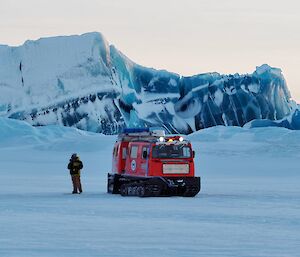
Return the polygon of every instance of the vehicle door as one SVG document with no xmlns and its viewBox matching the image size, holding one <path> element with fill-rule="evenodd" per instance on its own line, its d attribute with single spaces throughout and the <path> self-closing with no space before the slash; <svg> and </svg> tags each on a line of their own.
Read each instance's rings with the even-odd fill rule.
<svg viewBox="0 0 300 257">
<path fill-rule="evenodd" d="M 140 174 L 144 176 L 148 176 L 149 166 L 149 162 L 148 164 L 149 158 L 149 145 L 147 144 L 143 144 L 145 145 L 141 145 L 141 150 L 140 167 Z"/>
<path fill-rule="evenodd" d="M 140 145 L 134 143 L 130 144 L 129 152 L 128 161 L 127 165 L 126 165 L 128 173 L 132 175 L 139 175 L 138 169 L 139 167 L 139 158 L 138 160 L 139 154 L 139 146 Z"/>
</svg>

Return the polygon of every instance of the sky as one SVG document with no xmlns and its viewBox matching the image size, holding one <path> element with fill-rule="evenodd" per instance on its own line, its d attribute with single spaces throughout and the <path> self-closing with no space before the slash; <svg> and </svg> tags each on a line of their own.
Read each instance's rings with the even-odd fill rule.
<svg viewBox="0 0 300 257">
<path fill-rule="evenodd" d="M 224 74 L 243 73 L 252 73 L 256 67 L 266 63 L 273 67 L 281 68 L 285 77 L 293 99 L 300 103 L 300 76 L 297 71 L 300 66 L 300 1 L 296 0 L 183 0 L 85 0 L 0 0 L 0 43 L 15 46 L 23 44 L 28 38 L 33 40 L 43 37 L 79 34 L 94 31 L 101 32 L 110 43 L 114 45 L 132 60 L 144 66 L 171 71 L 185 76 L 214 71 Z"/>
</svg>

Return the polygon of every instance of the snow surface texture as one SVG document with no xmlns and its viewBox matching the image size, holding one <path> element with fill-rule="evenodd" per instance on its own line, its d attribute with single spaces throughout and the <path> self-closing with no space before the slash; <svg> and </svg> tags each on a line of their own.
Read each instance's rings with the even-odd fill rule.
<svg viewBox="0 0 300 257">
<path fill-rule="evenodd" d="M 252 129 L 219 126 L 199 131 L 187 137 L 192 141 L 196 154 L 195 162 L 197 175 L 202 177 L 202 191 L 194 198 L 146 198 L 124 197 L 106 194 L 106 174 L 111 168 L 111 153 L 116 136 L 105 136 L 74 129 L 54 126 L 34 128 L 23 122 L 0 118 L 0 256 L 15 257 L 75 257 L 106 257 L 110 256 L 177 257 L 237 256 L 242 257 L 295 257 L 300 255 L 300 189 L 299 185 L 300 131 L 290 130 L 282 128 L 258 128 Z M 70 176 L 66 168 L 70 155 L 74 152 L 78 152 L 84 164 L 82 175 L 84 194 L 72 196 Z"/>
<path fill-rule="evenodd" d="M 108 134 L 116 134 L 124 127 L 164 126 L 167 131 L 187 134 L 200 129 L 217 125 L 236 126 L 241 126 L 254 119 L 280 120 L 294 113 L 296 104 L 290 100 L 290 94 L 280 69 L 275 68 L 265 65 L 258 67 L 254 73 L 249 75 L 221 75 L 217 73 L 200 74 L 192 77 L 182 77 L 177 74 L 161 70 L 146 68 L 134 63 L 106 41 L 100 33 L 89 33 L 77 36 L 45 38 L 35 41 L 28 41 L 23 45 L 19 47 L 0 46 L 0 116 L 24 120 L 33 125 L 43 125 L 56 124 L 75 127 L 86 130 Z M 299 114 L 281 125 L 294 129 L 300 129 L 293 122 L 299 123 Z"/>
</svg>

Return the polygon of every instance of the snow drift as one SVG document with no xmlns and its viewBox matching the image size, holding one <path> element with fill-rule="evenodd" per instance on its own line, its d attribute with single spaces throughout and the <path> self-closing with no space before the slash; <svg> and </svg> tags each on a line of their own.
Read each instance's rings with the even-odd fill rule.
<svg viewBox="0 0 300 257">
<path fill-rule="evenodd" d="M 218 73 L 211 73 L 201 74 L 190 77 L 183 77 L 171 72 L 143 67 L 131 61 L 113 46 L 108 43 L 100 33 L 89 33 L 79 36 L 71 36 L 47 38 L 43 38 L 36 41 L 27 41 L 19 47 L 0 46 L 0 116 L 24 120 L 33 125 L 42 125 L 57 124 L 67 126 L 73 126 L 81 129 L 108 134 L 118 133 L 124 126 L 163 126 L 168 132 L 190 133 L 200 129 L 218 125 L 235 126 L 241 126 L 254 119 L 275 121 L 283 119 L 295 112 L 295 107 L 280 69 L 264 65 L 256 69 L 253 74 L 239 75 L 222 75 Z M 299 128 L 294 122 L 299 123 L 299 115 L 295 115 L 295 119 L 290 119 L 291 123 L 282 123 L 284 127 Z"/>
<path fill-rule="evenodd" d="M 202 177 L 203 187 L 200 194 L 193 198 L 125 198 L 118 195 L 106 195 L 106 176 L 111 167 L 111 159 L 112 149 L 116 136 L 106 136 L 70 128 L 56 126 L 32 127 L 24 122 L 5 118 L 0 118 L 0 249 L 0 256 L 53 257 L 88 257 L 142 256 L 146 257 L 161 256 L 187 257 L 228 256 L 259 256 L 267 257 L 298 256 L 300 251 L 299 238 L 300 220 L 300 190 L 299 183 L 300 131 L 277 128 L 258 128 L 252 129 L 218 126 L 198 131 L 188 136 L 192 141 L 196 153 L 195 164 L 197 175 Z M 79 195 L 71 195 L 72 186 L 67 166 L 70 153 L 78 152 L 84 164 L 82 179 L 84 193 Z"/>
</svg>

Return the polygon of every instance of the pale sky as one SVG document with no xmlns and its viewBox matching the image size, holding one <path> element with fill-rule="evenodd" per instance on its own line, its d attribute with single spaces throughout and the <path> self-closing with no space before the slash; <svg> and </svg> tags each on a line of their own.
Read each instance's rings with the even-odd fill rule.
<svg viewBox="0 0 300 257">
<path fill-rule="evenodd" d="M 281 68 L 286 79 L 293 98 L 300 104 L 300 73 L 298 69 L 300 65 L 300 1 L 295 0 L 172 0 L 79 0 L 0 0 L 0 44 L 21 45 L 28 39 L 36 39 L 50 36 L 80 34 L 93 31 L 100 31 L 110 43 L 114 45 L 132 60 L 144 66 L 176 72 L 184 76 L 213 71 L 226 74 L 231 73 L 252 73 L 256 66 L 266 63 L 274 67 Z"/>
</svg>

